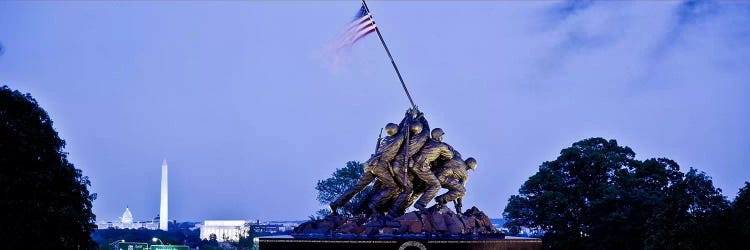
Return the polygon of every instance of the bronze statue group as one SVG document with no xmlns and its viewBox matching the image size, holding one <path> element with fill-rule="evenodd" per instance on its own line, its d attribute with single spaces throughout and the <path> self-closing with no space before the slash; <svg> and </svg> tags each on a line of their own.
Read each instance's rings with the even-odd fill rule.
<svg viewBox="0 0 750 250">
<path fill-rule="evenodd" d="M 371 158 L 364 163 L 364 173 L 356 184 L 330 205 L 333 216 L 338 214 L 336 209 L 344 205 L 371 183 L 375 181 L 372 190 L 362 204 L 367 206 L 365 212 L 396 217 L 404 214 L 408 207 L 412 205 L 421 211 L 426 213 L 426 206 L 433 198 L 441 207 L 449 202 L 454 202 L 457 213 L 461 213 L 462 199 L 465 194 L 465 185 L 468 178 L 468 170 L 476 169 L 477 161 L 471 157 L 463 160 L 459 152 L 442 140 L 444 133 L 442 129 L 436 128 L 431 131 L 423 113 L 415 109 L 409 109 L 400 124 L 388 123 L 385 128 L 387 135 L 378 146 L 377 151 Z M 449 190 L 441 195 L 437 195 L 441 187 Z"/>
</svg>

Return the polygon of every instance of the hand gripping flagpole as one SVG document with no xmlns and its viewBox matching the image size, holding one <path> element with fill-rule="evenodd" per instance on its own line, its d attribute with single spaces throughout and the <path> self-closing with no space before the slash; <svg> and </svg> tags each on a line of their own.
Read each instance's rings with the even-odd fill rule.
<svg viewBox="0 0 750 250">
<path fill-rule="evenodd" d="M 406 94 L 413 109 L 416 110 L 417 108 L 413 101 L 401 75 L 399 70 L 396 65 L 394 60 L 388 48 L 378 27 L 376 25 L 375 30 L 390 60 L 395 71 Z M 374 24 L 374 21 L 371 13 L 365 1 L 366 0 L 362 0 L 363 6 L 364 4 L 365 9 L 370 15 L 370 19 Z"/>
</svg>

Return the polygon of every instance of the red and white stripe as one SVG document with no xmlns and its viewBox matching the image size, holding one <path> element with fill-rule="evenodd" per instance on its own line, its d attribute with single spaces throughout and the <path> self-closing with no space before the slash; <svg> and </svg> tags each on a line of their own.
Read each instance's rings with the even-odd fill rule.
<svg viewBox="0 0 750 250">
<path fill-rule="evenodd" d="M 370 14 L 368 14 L 352 22 L 352 24 L 348 26 L 344 33 L 342 35 L 339 44 L 338 48 L 351 47 L 355 42 L 373 32 L 377 29 L 376 25 Z"/>
</svg>

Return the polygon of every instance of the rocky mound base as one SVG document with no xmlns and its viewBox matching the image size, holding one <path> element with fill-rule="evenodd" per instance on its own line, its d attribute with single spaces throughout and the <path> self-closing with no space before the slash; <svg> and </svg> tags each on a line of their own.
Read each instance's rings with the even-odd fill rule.
<svg viewBox="0 0 750 250">
<path fill-rule="evenodd" d="M 489 218 L 475 206 L 458 215 L 446 206 L 436 205 L 428 209 L 427 213 L 416 211 L 407 213 L 402 216 L 395 218 L 379 215 L 366 216 L 360 215 L 351 217 L 341 216 L 328 216 L 319 220 L 308 221 L 295 228 L 292 235 L 307 236 L 319 234 L 326 235 L 386 236 L 399 235 L 439 235 L 443 236 L 454 235 L 483 235 L 499 237 L 504 236 L 491 223 Z"/>
</svg>

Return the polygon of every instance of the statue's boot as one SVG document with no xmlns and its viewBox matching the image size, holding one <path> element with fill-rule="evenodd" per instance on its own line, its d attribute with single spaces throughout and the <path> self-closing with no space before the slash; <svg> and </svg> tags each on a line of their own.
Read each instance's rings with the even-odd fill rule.
<svg viewBox="0 0 750 250">
<path fill-rule="evenodd" d="M 396 217 L 393 216 L 389 213 L 385 213 L 387 214 L 383 215 L 384 220 L 389 221 L 391 221 L 395 219 Z"/>
<path fill-rule="evenodd" d="M 389 211 L 387 212 L 389 213 L 385 214 L 391 218 L 396 218 L 400 216 L 401 215 L 399 215 L 393 211 Z"/>
<path fill-rule="evenodd" d="M 419 203 L 418 203 L 413 206 L 419 210 L 424 214 L 429 214 L 429 212 L 425 206 Z"/>
<path fill-rule="evenodd" d="M 447 204 L 447 202 L 443 195 L 439 196 L 438 195 L 435 199 L 436 202 L 442 206 L 443 205 Z"/>
<path fill-rule="evenodd" d="M 331 215 L 333 216 L 337 216 L 339 215 L 337 211 L 337 206 L 333 204 L 329 204 L 329 206 L 331 210 Z"/>
<path fill-rule="evenodd" d="M 374 207 L 370 207 L 372 214 L 377 215 L 380 217 L 380 215 L 381 215 L 383 214 Z"/>
</svg>

